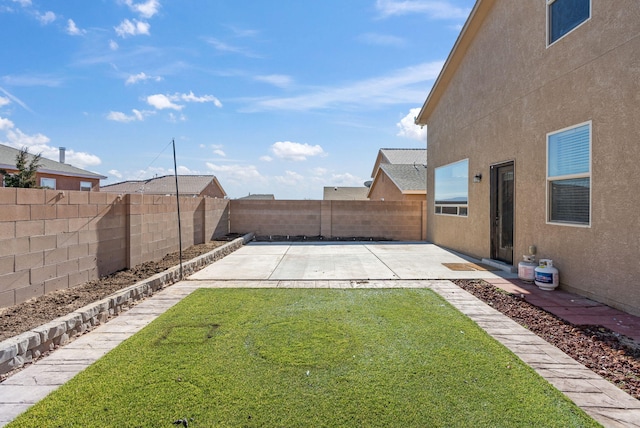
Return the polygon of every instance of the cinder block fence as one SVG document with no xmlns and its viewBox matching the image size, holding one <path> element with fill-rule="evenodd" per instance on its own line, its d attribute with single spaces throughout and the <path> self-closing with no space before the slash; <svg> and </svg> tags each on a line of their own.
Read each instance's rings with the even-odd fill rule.
<svg viewBox="0 0 640 428">
<path fill-rule="evenodd" d="M 34 189 L 0 188 L 0 307 L 10 306 L 59 289 L 72 287 L 143 262 L 161 259 L 164 255 L 179 250 L 176 197 L 143 195 L 121 195 L 107 193 Z M 228 231 L 228 201 L 208 198 L 181 198 L 182 244 L 184 248 L 225 235 Z"/>
<path fill-rule="evenodd" d="M 176 197 L 166 196 L 32 189 L 0 188 L 0 309 L 61 289 L 76 286 L 114 272 L 148 261 L 157 260 L 179 249 Z M 419 241 L 426 239 L 426 201 L 291 201 L 231 200 L 181 197 L 180 202 L 183 249 L 231 233 L 243 234 L 253 232 L 257 235 L 381 238 L 395 240 Z"/>
</svg>

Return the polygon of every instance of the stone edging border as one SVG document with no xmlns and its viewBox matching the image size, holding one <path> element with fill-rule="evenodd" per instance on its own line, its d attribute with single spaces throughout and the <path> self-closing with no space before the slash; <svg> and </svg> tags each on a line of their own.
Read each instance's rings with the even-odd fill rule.
<svg viewBox="0 0 640 428">
<path fill-rule="evenodd" d="M 36 360 L 45 353 L 65 345 L 74 339 L 125 311 L 136 302 L 152 295 L 158 291 L 180 280 L 180 267 L 176 266 L 121 290 L 107 297 L 31 330 L 0 342 L 0 375 L 8 373 Z M 222 258 L 238 249 L 253 239 L 254 233 L 249 233 L 183 264 L 183 275 L 188 275 L 213 262 Z"/>
</svg>

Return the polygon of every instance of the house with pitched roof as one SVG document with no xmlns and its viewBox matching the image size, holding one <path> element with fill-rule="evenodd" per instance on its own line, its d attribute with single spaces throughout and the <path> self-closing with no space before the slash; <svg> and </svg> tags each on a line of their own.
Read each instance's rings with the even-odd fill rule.
<svg viewBox="0 0 640 428">
<path fill-rule="evenodd" d="M 144 180 L 139 180 L 127 181 L 103 186 L 101 191 L 122 194 L 174 195 L 176 195 L 176 177 L 172 175 L 167 175 Z M 191 197 L 197 197 L 226 198 L 227 195 L 216 177 L 212 175 L 178 175 L 178 189 L 180 196 Z"/>
<path fill-rule="evenodd" d="M 640 225 L 637 170 L 640 159 L 640 2 L 636 0 L 599 1 L 587 0 L 478 0 L 415 121 L 419 125 L 428 125 L 429 168 L 427 172 L 427 240 L 478 258 L 515 268 L 522 256 L 534 252 L 537 258 L 551 259 L 560 271 L 560 287 L 635 314 L 640 314 L 640 277 L 637 270 L 640 257 Z"/>
<path fill-rule="evenodd" d="M 102 175 L 81 169 L 65 163 L 64 148 L 60 148 L 60 162 L 45 158 L 41 158 L 39 163 L 41 165 L 36 174 L 36 184 L 41 187 L 47 187 L 56 190 L 100 191 L 100 180 L 108 178 Z M 10 173 L 14 173 L 18 171 L 16 167 L 16 156 L 19 154 L 20 150 L 4 145 L 0 144 L 0 169 L 3 169 Z M 28 154 L 28 162 L 33 158 L 34 154 Z M 4 180 L 0 180 L 0 187 L 4 187 Z"/>
<path fill-rule="evenodd" d="M 418 200 L 423 201 L 426 197 L 426 171 L 427 153 L 426 149 L 394 149 L 384 148 L 379 150 L 372 173 L 372 178 L 367 195 L 369 200 Z"/>
</svg>

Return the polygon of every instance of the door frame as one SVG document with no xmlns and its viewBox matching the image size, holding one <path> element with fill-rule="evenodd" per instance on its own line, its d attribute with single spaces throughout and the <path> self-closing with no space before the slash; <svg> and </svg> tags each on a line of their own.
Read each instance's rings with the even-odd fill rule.
<svg viewBox="0 0 640 428">
<path fill-rule="evenodd" d="M 498 257 L 498 244 L 495 240 L 497 224 L 496 224 L 498 196 L 497 194 L 498 188 L 498 168 L 511 166 L 513 169 L 513 199 L 512 244 L 511 266 L 515 264 L 514 247 L 516 232 L 516 212 L 515 208 L 516 204 L 516 168 L 515 159 L 495 163 L 490 165 L 490 235 L 490 249 L 491 259 L 507 262 Z"/>
</svg>

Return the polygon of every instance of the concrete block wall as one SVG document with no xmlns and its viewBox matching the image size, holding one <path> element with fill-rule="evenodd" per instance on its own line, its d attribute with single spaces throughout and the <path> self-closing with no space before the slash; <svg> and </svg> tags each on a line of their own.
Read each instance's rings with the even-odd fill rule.
<svg viewBox="0 0 640 428">
<path fill-rule="evenodd" d="M 299 235 L 312 236 L 318 236 L 322 233 L 320 228 L 321 218 L 321 201 L 315 200 L 230 200 L 231 233 L 238 233 L 254 232 L 258 236 L 281 235 L 295 236 Z"/>
<path fill-rule="evenodd" d="M 0 188 L 0 307 L 7 307 L 60 289 L 72 287 L 142 262 L 159 259 L 171 252 L 178 250 L 177 213 L 175 198 L 162 196 L 120 195 L 110 193 L 32 189 Z M 181 198 L 181 213 L 183 248 L 224 235 L 228 232 L 228 201 L 205 198 Z"/>
<path fill-rule="evenodd" d="M 423 230 L 423 224 L 426 224 L 425 211 L 423 207 L 427 201 L 322 201 L 326 203 L 331 202 L 331 229 L 322 234 L 331 237 L 359 237 L 382 238 L 400 241 L 419 241 L 427 239 Z"/>
<path fill-rule="evenodd" d="M 347 237 L 374 238 L 382 238 L 394 240 L 420 241 L 426 239 L 426 201 L 295 201 L 273 200 L 232 200 L 230 204 L 231 232 L 236 233 L 254 232 L 257 236 L 322 236 L 326 238 Z"/>
</svg>

